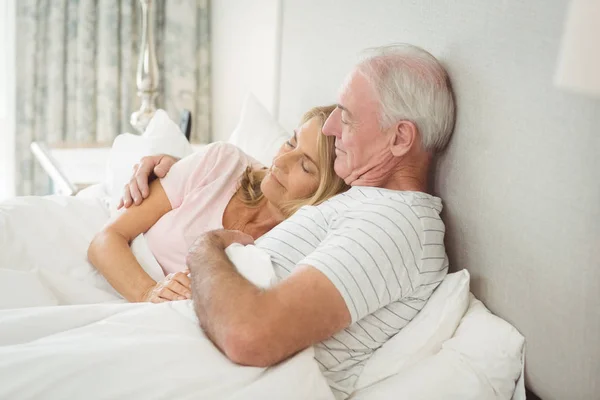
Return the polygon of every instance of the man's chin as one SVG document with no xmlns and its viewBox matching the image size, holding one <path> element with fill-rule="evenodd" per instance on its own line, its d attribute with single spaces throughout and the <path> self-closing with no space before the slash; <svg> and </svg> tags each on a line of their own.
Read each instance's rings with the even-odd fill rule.
<svg viewBox="0 0 600 400">
<path fill-rule="evenodd" d="M 334 171 L 338 177 L 344 180 L 345 182 L 346 178 L 350 175 L 348 168 L 346 168 L 346 166 L 342 164 L 337 162 L 337 159 L 334 165 Z"/>
</svg>

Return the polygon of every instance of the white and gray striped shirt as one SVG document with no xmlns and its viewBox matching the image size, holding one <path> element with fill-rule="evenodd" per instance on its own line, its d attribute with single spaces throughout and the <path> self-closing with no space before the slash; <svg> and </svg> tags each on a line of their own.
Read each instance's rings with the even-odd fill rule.
<svg viewBox="0 0 600 400">
<path fill-rule="evenodd" d="M 269 253 L 279 279 L 286 278 L 297 265 L 311 265 L 327 276 L 343 296 L 352 318 L 350 326 L 315 346 L 315 356 L 337 399 L 344 399 L 350 395 L 365 364 L 374 351 L 405 326 L 421 309 L 447 272 L 448 262 L 444 246 L 445 227 L 439 215 L 442 208 L 441 199 L 424 193 L 399 191 L 370 187 L 354 187 L 345 193 L 336 196 L 318 206 L 306 206 L 258 240 L 257 245 Z"/>
</svg>

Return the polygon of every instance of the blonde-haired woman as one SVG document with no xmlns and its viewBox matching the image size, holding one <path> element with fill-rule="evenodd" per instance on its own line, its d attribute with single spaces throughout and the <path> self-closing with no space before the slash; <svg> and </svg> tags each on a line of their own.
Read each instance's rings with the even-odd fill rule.
<svg viewBox="0 0 600 400">
<path fill-rule="evenodd" d="M 333 137 L 322 135 L 321 128 L 336 106 L 314 107 L 304 115 L 299 128 L 294 131 L 294 136 L 282 146 L 273 160 L 271 168 L 267 169 L 232 144 L 214 143 L 176 163 L 165 177 L 152 183 L 149 196 L 138 206 L 128 208 L 112 221 L 94 238 L 88 250 L 88 259 L 124 298 L 133 302 L 145 301 L 158 302 L 187 299 L 191 297 L 190 284 L 185 265 L 188 244 L 202 233 L 216 229 L 240 230 L 257 239 L 304 205 L 316 205 L 347 189 L 346 183 L 334 173 L 335 146 Z M 145 233 L 149 247 L 167 276 L 162 282 L 156 282 L 145 272 L 132 253 L 129 243 L 141 233 Z"/>
</svg>

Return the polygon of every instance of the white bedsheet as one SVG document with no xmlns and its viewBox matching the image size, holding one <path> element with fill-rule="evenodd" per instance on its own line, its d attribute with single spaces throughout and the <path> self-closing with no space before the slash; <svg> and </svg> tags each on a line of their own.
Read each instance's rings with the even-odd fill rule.
<svg viewBox="0 0 600 400">
<path fill-rule="evenodd" d="M 39 399 L 65 399 L 69 398 L 104 399 L 138 398 L 151 399 L 328 399 L 334 398 L 313 357 L 312 347 L 279 365 L 268 369 L 243 367 L 234 364 L 218 351 L 200 330 L 190 301 L 158 304 L 108 304 L 34 308 L 0 311 L 0 398 Z"/>
<path fill-rule="evenodd" d="M 86 253 L 90 240 L 108 219 L 108 213 L 102 200 L 61 197 L 19 198 L 0 204 L 0 309 L 0 355 L 0 398 L 39 399 L 85 398 L 90 399 L 144 398 L 153 399 L 250 399 L 334 399 L 332 394 L 313 357 L 313 349 L 309 348 L 277 366 L 266 369 L 243 367 L 231 363 L 202 333 L 189 301 L 154 304 L 127 304 L 86 260 Z M 273 278 L 270 261 L 254 248 L 238 246 L 227 250 L 233 261 L 245 260 L 240 269 L 248 278 L 264 286 L 269 285 Z M 141 237 L 132 245 L 137 258 L 151 275 L 157 279 L 163 274 Z M 61 307 L 38 306 L 66 305 Z"/>
<path fill-rule="evenodd" d="M 108 212 L 104 203 L 98 199 L 82 199 L 71 197 L 50 196 L 46 197 L 21 197 L 0 203 L 0 308 L 6 308 L 118 301 L 119 297 L 116 293 L 87 261 L 87 248 L 95 233 L 99 231 L 108 219 Z"/>
<path fill-rule="evenodd" d="M 88 199 L 58 196 L 46 197 L 23 197 L 0 203 L 0 309 L 37 306 L 88 304 L 115 302 L 124 302 L 123 298 L 117 293 L 87 260 L 87 249 L 93 237 L 109 219 L 106 202 L 100 199 Z M 142 234 L 141 235 L 132 242 L 132 249 L 138 260 L 153 279 L 158 280 L 165 278 L 162 270 L 150 251 Z"/>
</svg>

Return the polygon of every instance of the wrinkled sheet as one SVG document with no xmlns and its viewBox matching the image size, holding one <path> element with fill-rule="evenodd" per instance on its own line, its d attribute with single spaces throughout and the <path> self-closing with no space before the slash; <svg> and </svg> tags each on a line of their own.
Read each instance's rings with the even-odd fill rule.
<svg viewBox="0 0 600 400">
<path fill-rule="evenodd" d="M 87 261 L 87 248 L 94 235 L 109 219 L 106 203 L 99 199 L 50 196 L 17 198 L 0 204 L 0 309 L 0 358 L 0 398 L 39 399 L 87 398 L 92 399 L 145 398 L 150 399 L 334 399 L 332 394 L 313 357 L 313 349 L 309 348 L 277 366 L 265 369 L 239 366 L 230 362 L 202 333 L 190 301 L 135 304 L 126 303 Z M 268 257 L 252 246 L 227 249 L 230 256 L 245 276 L 263 286 L 270 284 L 273 277 Z M 163 274 L 141 236 L 132 245 L 134 253 L 147 272 L 158 280 Z"/>
</svg>

